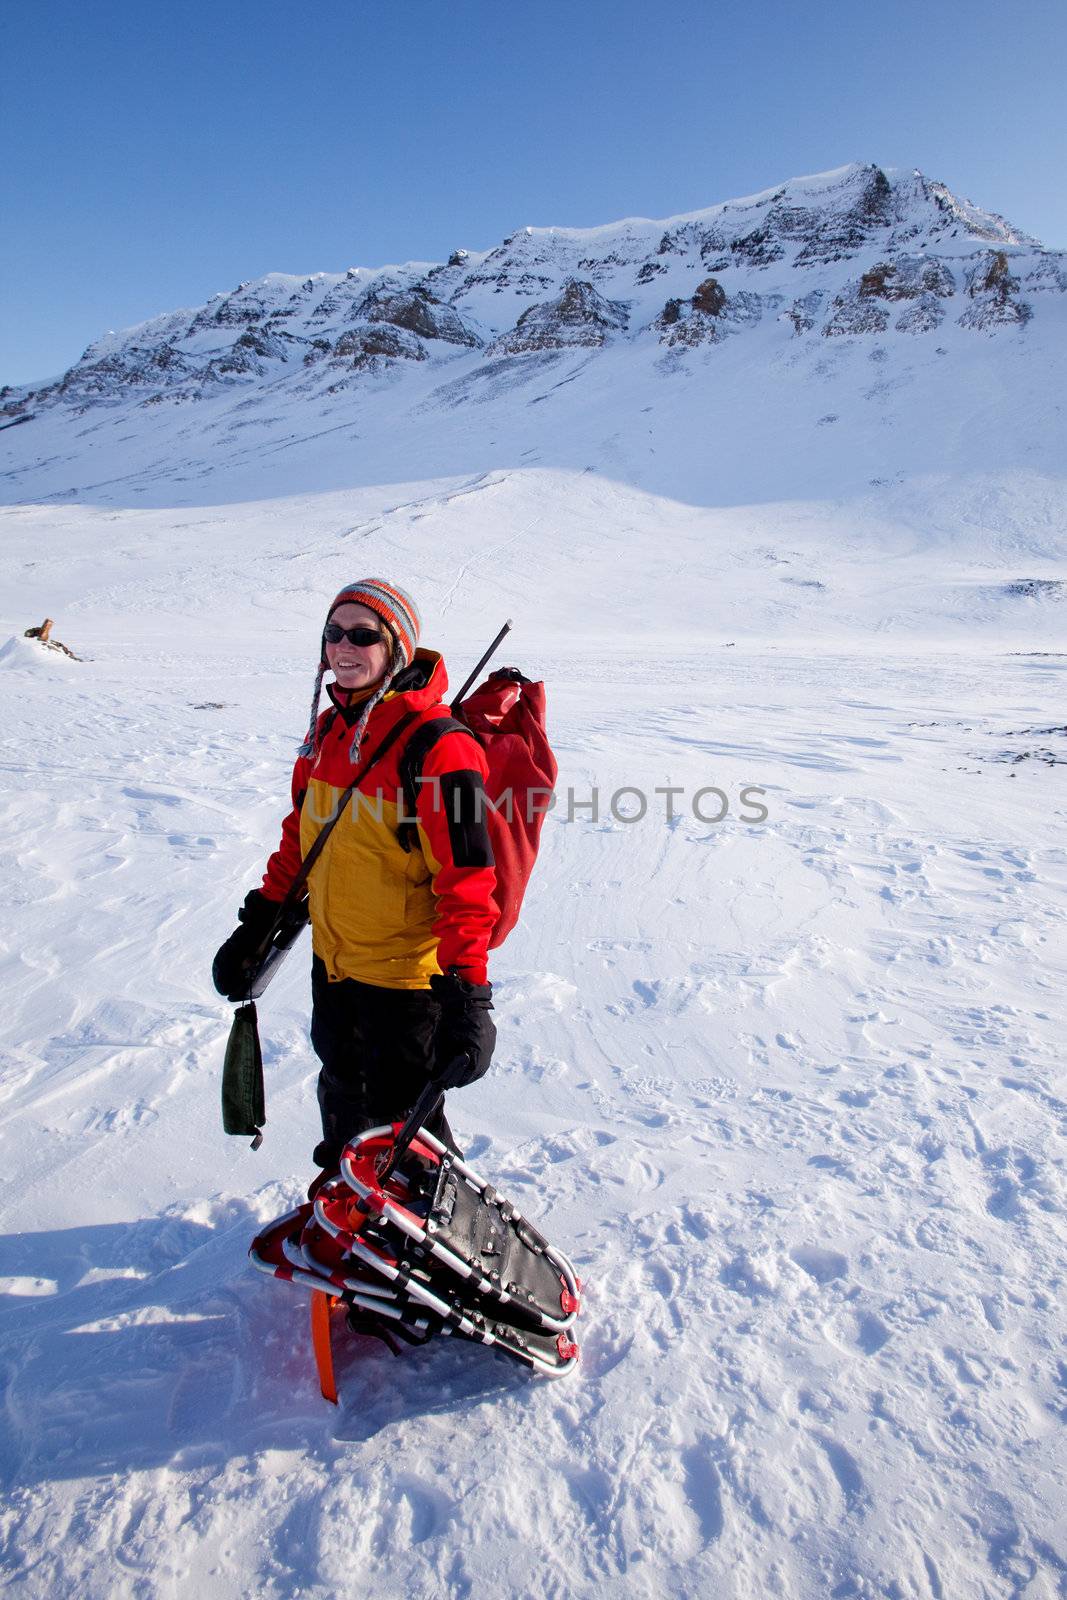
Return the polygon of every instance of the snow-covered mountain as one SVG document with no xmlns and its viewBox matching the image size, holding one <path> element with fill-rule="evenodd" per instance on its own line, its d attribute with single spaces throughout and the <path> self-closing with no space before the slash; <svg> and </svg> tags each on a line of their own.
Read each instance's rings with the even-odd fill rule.
<svg viewBox="0 0 1067 1600">
<path fill-rule="evenodd" d="M 662 222 L 631 220 L 592 229 L 522 228 L 489 252 L 456 251 L 447 261 L 298 277 L 274 274 L 95 342 L 65 375 L 42 386 L 1 390 L 4 498 L 65 494 L 108 500 L 155 492 L 160 479 L 209 474 L 227 497 L 251 466 L 251 493 L 265 465 L 271 478 L 280 448 L 300 488 L 346 486 L 374 474 L 402 426 L 406 454 L 442 471 L 457 465 L 452 440 L 441 441 L 441 416 L 463 411 L 462 438 L 478 435 L 479 465 L 507 465 L 513 439 L 500 443 L 501 412 L 521 402 L 525 441 L 554 465 L 605 468 L 666 493 L 679 488 L 647 458 L 658 421 L 677 440 L 676 402 L 687 377 L 700 383 L 680 408 L 721 434 L 723 400 L 732 433 L 793 432 L 820 396 L 812 427 L 891 421 L 902 398 L 904 416 L 915 415 L 915 380 L 931 391 L 931 411 L 952 412 L 951 397 L 975 381 L 1024 390 L 1049 343 L 1063 337 L 1067 259 L 919 174 L 856 164 Z M 933 465 L 956 434 L 925 417 L 916 452 L 888 450 L 891 468 L 905 472 Z M 732 446 L 720 460 L 711 446 L 716 493 L 749 493 Z M 793 463 L 811 468 L 807 440 Z M 602 433 L 616 436 L 605 460 Z"/>
</svg>

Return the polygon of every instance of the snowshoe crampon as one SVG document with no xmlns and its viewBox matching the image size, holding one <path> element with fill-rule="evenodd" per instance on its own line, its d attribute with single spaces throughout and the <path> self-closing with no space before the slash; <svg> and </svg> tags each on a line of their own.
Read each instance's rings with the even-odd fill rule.
<svg viewBox="0 0 1067 1600">
<path fill-rule="evenodd" d="M 339 1176 L 323 1185 L 314 1199 L 275 1221 L 254 1239 L 249 1254 L 258 1270 L 311 1292 L 313 1344 L 323 1395 L 336 1402 L 330 1337 L 332 1309 L 344 1306 L 352 1330 L 377 1336 L 399 1354 L 398 1340 L 417 1345 L 440 1333 L 489 1345 L 545 1375 L 561 1376 L 574 1369 L 579 1350 L 567 1332 L 579 1309 L 580 1284 L 569 1261 L 480 1176 L 424 1128 L 405 1141 L 403 1154 L 393 1163 L 401 1124 L 372 1129 L 346 1146 Z"/>
</svg>

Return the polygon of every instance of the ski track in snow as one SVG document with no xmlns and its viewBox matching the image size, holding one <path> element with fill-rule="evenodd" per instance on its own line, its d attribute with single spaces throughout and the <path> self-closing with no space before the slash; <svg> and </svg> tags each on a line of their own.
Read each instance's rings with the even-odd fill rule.
<svg viewBox="0 0 1067 1600">
<path fill-rule="evenodd" d="M 461 497 L 492 498 L 506 475 L 486 474 L 338 519 L 283 557 L 284 524 L 263 545 L 254 593 L 235 578 L 238 543 L 189 570 L 195 531 L 135 567 L 111 549 L 82 611 L 110 613 L 83 667 L 19 646 L 3 659 L 1 1134 L 6 1184 L 0 1263 L 3 1411 L 0 1571 L 17 1596 L 333 1596 L 356 1582 L 375 1596 L 645 1596 L 1049 1597 L 1067 1593 L 1062 1450 L 1067 1381 L 1062 1342 L 1065 1080 L 1061 1038 L 1067 904 L 1061 767 L 993 761 L 1022 728 L 1061 721 L 1064 660 L 844 649 L 818 656 L 764 648 L 576 653 L 562 635 L 544 661 L 562 789 L 602 790 L 600 817 L 550 815 L 523 925 L 494 960 L 499 1050 L 490 1078 L 453 1100 L 470 1158 L 567 1248 L 587 1284 L 579 1375 L 557 1384 L 535 1380 L 487 1351 L 442 1340 L 398 1359 L 366 1339 L 344 1346 L 339 1411 L 319 1400 L 306 1335 L 306 1299 L 246 1267 L 250 1235 L 300 1196 L 316 1134 L 304 948 L 262 1002 L 269 1121 L 260 1153 L 221 1135 L 216 1097 L 229 1013 L 210 989 L 209 961 L 275 838 L 311 663 L 266 620 L 294 604 L 316 627 L 326 549 L 371 531 L 378 564 L 400 562 L 413 523 Z M 427 638 L 445 642 L 469 574 L 542 525 L 535 496 L 519 531 L 485 507 L 485 545 L 446 550 Z M 622 785 L 721 786 L 732 803 L 724 822 L 615 819 L 605 802 Z M 747 783 L 763 787 L 766 823 L 741 821 L 736 796 Z"/>
</svg>

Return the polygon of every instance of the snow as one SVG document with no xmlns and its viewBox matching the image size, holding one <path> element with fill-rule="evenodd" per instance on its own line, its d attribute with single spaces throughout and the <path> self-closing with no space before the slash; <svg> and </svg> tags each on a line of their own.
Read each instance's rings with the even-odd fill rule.
<svg viewBox="0 0 1067 1600">
<path fill-rule="evenodd" d="M 19 640 L 5 658 L 5 1216 L 0 1261 L 7 1382 L 5 1568 L 18 1594 L 166 1594 L 178 1582 L 217 1595 L 332 1595 L 354 1569 L 373 1593 L 820 1593 L 843 1581 L 856 1593 L 1052 1594 L 1061 1552 L 1058 1375 L 1065 1091 L 1058 1039 L 1067 895 L 1060 766 L 1010 762 L 1061 716 L 1066 657 L 1009 654 L 995 632 L 966 651 L 780 645 L 677 636 L 655 585 L 589 647 L 560 549 L 531 572 L 513 653 L 549 681 L 562 796 L 601 793 L 601 816 L 551 814 L 527 916 L 494 964 L 501 1046 L 492 1076 L 454 1102 L 471 1157 L 570 1249 L 589 1283 L 580 1376 L 556 1387 L 447 1343 L 402 1359 L 353 1340 L 336 1415 L 316 1397 L 301 1299 L 245 1270 L 250 1234 L 298 1198 L 316 1135 L 305 949 L 264 1001 L 269 1127 L 258 1155 L 218 1131 L 218 1079 L 228 1014 L 209 986 L 208 961 L 275 836 L 324 593 L 367 558 L 368 541 L 338 537 L 338 497 L 210 510 L 192 531 L 176 513 L 15 510 L 7 534 L 16 569 L 79 537 L 84 564 L 19 581 L 29 615 L 49 586 L 66 640 L 93 658 L 80 667 Z M 404 565 L 457 674 L 503 609 L 519 609 L 490 557 L 502 534 L 589 488 L 530 474 L 502 498 L 427 484 L 375 539 L 373 565 Z M 607 803 L 626 784 L 650 794 L 644 821 L 616 822 Z M 711 784 L 731 801 L 722 825 L 698 823 L 689 800 Z M 741 821 L 740 789 L 765 789 L 766 824 Z M 685 789 L 670 826 L 656 785 Z M 1030 605 L 1031 648 L 1056 648 Z M 603 483 L 606 528 L 624 520 Z"/>
<path fill-rule="evenodd" d="M 625 237 L 633 231 L 646 232 L 656 240 L 667 230 L 689 222 L 707 223 L 721 220 L 726 213 L 765 208 L 777 200 L 816 202 L 856 184 L 870 168 L 861 162 L 854 162 L 817 174 L 796 177 L 753 194 L 658 220 L 640 217 L 632 217 L 590 228 L 526 227 L 520 231 L 529 236 L 555 236 L 581 243 L 609 240 L 616 232 Z M 907 169 L 887 167 L 881 169 L 894 186 L 905 182 L 911 174 Z M 988 220 L 988 214 L 964 202 L 975 219 Z M 745 230 L 751 228 L 751 221 L 746 221 Z"/>
<path fill-rule="evenodd" d="M 1067 981 L 1063 590 L 1026 585 L 1067 581 L 1060 402 L 1064 373 L 1056 302 L 1041 331 L 798 341 L 775 323 L 672 362 L 635 344 L 485 367 L 478 354 L 311 400 L 271 385 L 172 407 L 100 406 L 10 429 L 0 633 L 0 979 L 2 1483 L 0 1570 L 18 1600 L 121 1597 L 439 1596 L 1048 1597 L 1064 1593 L 1064 986 Z M 305 943 L 261 1002 L 269 1117 L 261 1150 L 221 1135 L 218 1083 L 230 1012 L 210 987 L 210 960 L 276 840 L 326 600 L 344 580 L 380 570 L 409 586 L 457 684 L 506 615 L 516 619 L 507 657 L 546 681 L 561 782 L 521 925 L 492 962 L 500 1045 L 489 1077 L 451 1098 L 450 1115 L 473 1162 L 572 1256 L 587 1286 L 578 1374 L 555 1384 L 453 1340 L 394 1357 L 355 1337 L 339 1348 L 340 1409 L 317 1395 L 303 1297 L 247 1267 L 251 1235 L 302 1195 L 317 1134 Z M 78 663 L 22 637 L 48 614 Z"/>
</svg>

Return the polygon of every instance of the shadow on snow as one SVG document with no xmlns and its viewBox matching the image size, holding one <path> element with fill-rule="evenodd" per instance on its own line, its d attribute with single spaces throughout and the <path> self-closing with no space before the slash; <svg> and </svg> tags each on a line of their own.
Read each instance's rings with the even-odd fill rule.
<svg viewBox="0 0 1067 1600">
<path fill-rule="evenodd" d="M 0 1371 L 6 1427 L 0 1439 L 0 1479 L 7 1489 L 55 1480 L 116 1475 L 164 1466 L 189 1469 L 271 1449 L 290 1449 L 364 1440 L 405 1420 L 468 1411 L 488 1398 L 522 1400 L 535 1378 L 493 1352 L 459 1340 L 441 1339 L 395 1357 L 376 1340 L 350 1334 L 338 1317 L 334 1336 L 341 1405 L 332 1408 L 319 1395 L 310 1345 L 307 1292 L 266 1279 L 245 1262 L 247 1246 L 262 1223 L 244 1202 L 231 1202 L 212 1226 L 175 1215 L 68 1230 L 0 1236 Z"/>
</svg>

